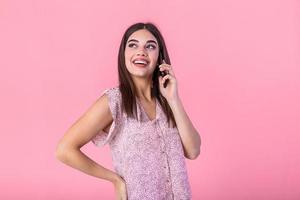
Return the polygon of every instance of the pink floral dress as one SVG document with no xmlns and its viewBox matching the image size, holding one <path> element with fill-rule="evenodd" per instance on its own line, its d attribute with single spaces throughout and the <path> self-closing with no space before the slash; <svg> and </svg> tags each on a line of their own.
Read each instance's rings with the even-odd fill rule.
<svg viewBox="0 0 300 200">
<path fill-rule="evenodd" d="M 179 133 L 177 128 L 168 127 L 167 119 L 160 105 L 156 100 L 156 119 L 150 120 L 137 98 L 137 106 L 138 120 L 127 117 L 126 113 L 121 113 L 121 94 L 118 86 L 106 89 L 101 95 L 106 94 L 109 100 L 109 106 L 113 117 L 113 121 L 108 133 L 102 131 L 91 140 L 97 147 L 101 147 L 108 143 L 112 153 L 112 159 L 115 172 L 119 174 L 125 180 L 127 190 L 128 200 L 186 200 L 191 199 L 191 189 L 186 168 L 184 153 Z"/>
</svg>

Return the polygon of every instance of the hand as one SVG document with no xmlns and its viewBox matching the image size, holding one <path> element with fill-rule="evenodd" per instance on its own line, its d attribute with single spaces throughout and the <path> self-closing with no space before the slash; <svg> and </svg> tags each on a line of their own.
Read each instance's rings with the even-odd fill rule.
<svg viewBox="0 0 300 200">
<path fill-rule="evenodd" d="M 114 182 L 115 192 L 117 200 L 127 200 L 126 182 L 125 181 L 120 175 L 119 177 L 115 183 Z"/>
<path fill-rule="evenodd" d="M 178 99 L 177 85 L 177 81 L 173 71 L 171 67 L 171 65 L 167 64 L 163 59 L 163 64 L 159 65 L 159 70 L 167 73 L 164 77 L 160 76 L 159 77 L 159 86 L 161 94 L 168 100 L 166 101 L 170 101 Z M 164 85 L 167 80 L 167 85 L 165 88 Z"/>
</svg>

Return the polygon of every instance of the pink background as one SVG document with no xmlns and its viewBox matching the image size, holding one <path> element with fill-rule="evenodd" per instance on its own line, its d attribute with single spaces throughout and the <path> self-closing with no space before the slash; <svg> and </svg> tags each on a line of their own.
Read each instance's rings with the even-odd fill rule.
<svg viewBox="0 0 300 200">
<path fill-rule="evenodd" d="M 241 1 L 236 0 L 190 1 L 177 0 L 163 1 L 108 1 L 104 4 L 99 1 L 41 1 L 37 0 L 25 1 L 1 0 L 0 5 L 0 28 L 1 132 L 0 199 L 49 199 L 54 200 L 73 199 L 114 199 L 114 189 L 111 183 L 88 175 L 67 166 L 55 159 L 56 144 L 66 130 L 99 96 L 102 91 L 117 84 L 117 54 L 122 35 L 127 27 L 133 23 L 150 21 L 158 25 L 165 38 L 179 86 L 179 93 L 190 118 L 199 132 L 202 140 L 201 153 L 197 160 L 186 160 L 194 199 L 207 200 L 269 199 L 267 200 L 300 199 L 300 68 L 300 2 L 295 0 L 263 0 Z M 112 169 L 109 146 L 98 148 L 89 143 L 81 150 L 103 166 Z"/>
</svg>

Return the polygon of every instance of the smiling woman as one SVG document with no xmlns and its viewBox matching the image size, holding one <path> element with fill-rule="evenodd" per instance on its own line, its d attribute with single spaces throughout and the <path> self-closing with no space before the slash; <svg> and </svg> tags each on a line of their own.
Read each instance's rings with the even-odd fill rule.
<svg viewBox="0 0 300 200">
<path fill-rule="evenodd" d="M 61 140 L 57 148 L 57 158 L 65 163 L 86 173 L 112 182 L 115 188 L 117 199 L 141 200 L 154 199 L 175 200 L 192 198 L 192 193 L 186 169 L 185 158 L 196 159 L 200 152 L 200 137 L 185 112 L 177 91 L 177 82 L 170 61 L 164 40 L 158 28 L 153 23 L 138 23 L 131 26 L 126 30 L 121 42 L 118 58 L 119 85 L 105 90 L 89 109 L 67 132 Z M 108 170 L 87 157 L 80 151 L 80 147 L 90 141 L 99 147 L 109 144 L 111 149 L 114 168 L 115 172 Z"/>
</svg>

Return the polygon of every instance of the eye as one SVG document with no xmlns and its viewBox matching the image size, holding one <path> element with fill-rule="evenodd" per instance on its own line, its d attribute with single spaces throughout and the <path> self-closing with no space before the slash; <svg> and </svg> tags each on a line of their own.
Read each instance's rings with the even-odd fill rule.
<svg viewBox="0 0 300 200">
<path fill-rule="evenodd" d="M 151 48 L 149 49 L 155 49 L 157 47 L 154 45 L 148 45 L 147 48 L 149 47 L 153 47 Z"/>
<path fill-rule="evenodd" d="M 132 43 L 127 46 L 129 47 L 133 47 L 135 45 L 136 47 L 136 44 Z"/>
</svg>

